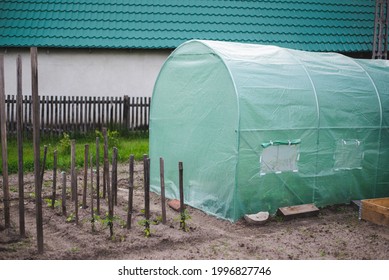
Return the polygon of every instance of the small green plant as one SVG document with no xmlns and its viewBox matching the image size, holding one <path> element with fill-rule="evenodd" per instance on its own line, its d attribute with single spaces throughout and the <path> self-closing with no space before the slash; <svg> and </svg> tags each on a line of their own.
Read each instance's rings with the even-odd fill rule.
<svg viewBox="0 0 389 280">
<path fill-rule="evenodd" d="M 176 220 L 179 220 L 180 222 L 180 229 L 181 229 L 186 232 L 190 231 L 189 230 L 189 227 L 187 225 L 187 221 L 191 219 L 191 217 L 187 209 L 185 209 Z"/>
<path fill-rule="evenodd" d="M 153 218 L 152 224 L 157 225 L 161 223 L 162 223 L 162 216 L 157 216 L 154 220 Z"/>
<path fill-rule="evenodd" d="M 138 223 L 139 225 L 144 227 L 143 231 L 146 238 L 150 237 L 151 235 L 150 225 L 150 221 L 145 219 L 141 219 L 143 220 L 139 220 Z"/>
<path fill-rule="evenodd" d="M 75 221 L 75 213 L 72 212 L 66 219 L 66 222 L 69 223 Z"/>
<path fill-rule="evenodd" d="M 58 147 L 59 153 L 64 154 L 69 154 L 71 150 L 71 142 L 69 134 L 65 133 L 63 133 L 63 137 L 59 140 L 59 144 Z"/>
<path fill-rule="evenodd" d="M 50 207 L 52 206 L 52 199 L 50 198 L 45 198 L 44 200 L 49 208 Z M 57 208 L 61 206 L 62 204 L 62 200 L 55 200 L 54 205 L 55 208 Z"/>
<path fill-rule="evenodd" d="M 119 219 L 119 217 L 114 215 L 114 216 L 111 217 L 107 212 L 104 219 L 100 216 L 98 215 L 94 215 L 94 219 L 102 224 L 105 228 L 108 227 L 109 227 L 110 231 L 110 238 L 112 239 L 114 238 L 113 227 L 114 221 Z"/>
<path fill-rule="evenodd" d="M 72 247 L 71 249 L 70 247 L 70 252 L 73 253 L 77 253 L 81 250 L 77 247 Z"/>
<path fill-rule="evenodd" d="M 115 130 L 114 131 L 108 130 L 107 131 L 108 144 L 109 148 L 116 147 L 118 146 L 119 142 L 119 132 Z M 99 139 L 104 139 L 102 132 L 101 132 L 97 130 L 95 132 L 97 137 L 101 138 Z"/>
</svg>

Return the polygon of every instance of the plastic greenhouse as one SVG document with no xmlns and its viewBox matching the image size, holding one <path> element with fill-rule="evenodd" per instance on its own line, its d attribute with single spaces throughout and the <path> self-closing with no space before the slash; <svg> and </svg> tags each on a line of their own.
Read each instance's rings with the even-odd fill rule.
<svg viewBox="0 0 389 280">
<path fill-rule="evenodd" d="M 160 192 L 159 156 L 165 159 L 166 197 L 178 198 L 178 162 L 183 160 L 185 203 L 221 218 L 235 221 L 244 215 L 264 211 L 275 212 L 278 207 L 312 203 L 319 207 L 333 204 L 348 203 L 353 199 L 371 198 L 389 196 L 389 62 L 380 60 L 358 60 L 334 53 L 314 53 L 269 46 L 211 41 L 192 40 L 181 45 L 171 54 L 162 67 L 154 88 L 150 117 L 151 186 L 153 191 Z"/>
</svg>

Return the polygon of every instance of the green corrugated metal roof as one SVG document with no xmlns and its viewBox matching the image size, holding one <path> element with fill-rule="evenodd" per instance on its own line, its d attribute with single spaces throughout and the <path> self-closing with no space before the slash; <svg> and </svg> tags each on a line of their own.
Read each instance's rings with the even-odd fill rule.
<svg viewBox="0 0 389 280">
<path fill-rule="evenodd" d="M 0 3 L 0 46 L 6 47 L 13 46 L 79 47 L 84 48 L 174 48 L 183 42 L 192 38 L 266 44 L 312 51 L 335 51 L 340 52 L 363 51 L 372 51 L 375 0 L 295 0 L 229 1 L 215 0 L 211 1 L 167 0 L 161 1 L 139 0 L 2 0 Z"/>
</svg>

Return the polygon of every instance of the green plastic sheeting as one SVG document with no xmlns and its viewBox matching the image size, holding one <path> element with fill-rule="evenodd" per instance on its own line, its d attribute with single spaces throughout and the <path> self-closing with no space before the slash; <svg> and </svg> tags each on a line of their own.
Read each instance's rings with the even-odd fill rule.
<svg viewBox="0 0 389 280">
<path fill-rule="evenodd" d="M 323 206 L 349 202 L 354 199 L 372 198 L 389 196 L 389 62 L 380 60 L 359 60 L 333 53 L 312 53 L 271 46 L 209 41 L 192 40 L 181 45 L 172 53 L 163 66 L 155 85 L 151 106 L 150 127 L 151 186 L 153 191 L 160 192 L 159 158 L 163 157 L 165 161 L 165 181 L 167 198 L 178 198 L 178 161 L 184 161 L 184 191 L 185 203 L 221 218 L 235 221 L 244 215 L 264 211 L 275 212 L 279 207 L 310 203 Z"/>
</svg>

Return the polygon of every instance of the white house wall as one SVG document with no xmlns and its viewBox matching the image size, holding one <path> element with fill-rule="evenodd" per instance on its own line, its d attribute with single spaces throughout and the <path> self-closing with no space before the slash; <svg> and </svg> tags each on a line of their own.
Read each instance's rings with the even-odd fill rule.
<svg viewBox="0 0 389 280">
<path fill-rule="evenodd" d="M 39 95 L 76 96 L 121 96 L 125 95 L 134 96 L 151 96 L 156 78 L 164 62 L 170 53 L 170 50 L 125 50 L 75 49 L 56 49 L 38 48 L 38 60 L 39 90 Z M 16 94 L 16 60 L 17 54 L 21 54 L 23 62 L 23 94 L 30 95 L 31 89 L 30 58 L 29 49 L 7 48 L 0 51 L 4 54 L 5 66 L 5 83 L 7 94 Z"/>
</svg>

